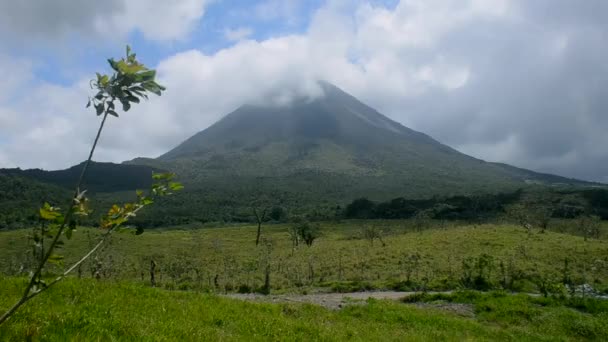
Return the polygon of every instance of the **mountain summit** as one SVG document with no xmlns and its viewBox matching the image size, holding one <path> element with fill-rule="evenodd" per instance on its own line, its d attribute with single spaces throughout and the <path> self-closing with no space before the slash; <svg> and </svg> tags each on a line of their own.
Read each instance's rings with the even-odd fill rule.
<svg viewBox="0 0 608 342">
<path fill-rule="evenodd" d="M 226 116 L 214 125 L 190 138 L 173 150 L 160 157 L 161 161 L 183 158 L 200 157 L 210 152 L 257 151 L 270 145 L 286 143 L 298 150 L 303 146 L 314 147 L 329 143 L 345 148 L 364 151 L 379 148 L 389 148 L 399 142 L 403 143 L 424 144 L 447 149 L 426 135 L 409 129 L 379 113 L 330 83 L 320 82 L 324 95 L 314 99 L 299 99 L 286 106 L 262 106 L 244 105 Z"/>
<path fill-rule="evenodd" d="M 408 128 L 388 118 L 330 83 L 320 82 L 324 95 L 311 99 L 297 99 L 288 105 L 278 106 L 244 105 L 226 116 L 213 125 L 189 138 L 172 150 L 155 160 L 137 159 L 131 162 L 177 171 L 192 187 L 212 187 L 221 183 L 223 191 L 248 182 L 266 188 L 280 186 L 281 190 L 299 192 L 304 185 L 306 191 L 330 192 L 336 199 L 351 200 L 355 195 L 382 198 L 401 196 L 413 197 L 498 190 L 516 187 L 532 182 L 543 183 L 581 183 L 574 180 L 532 172 L 502 164 L 490 163 L 465 155 L 433 139 L 427 135 Z M 259 182 L 269 183 L 263 186 Z"/>
</svg>

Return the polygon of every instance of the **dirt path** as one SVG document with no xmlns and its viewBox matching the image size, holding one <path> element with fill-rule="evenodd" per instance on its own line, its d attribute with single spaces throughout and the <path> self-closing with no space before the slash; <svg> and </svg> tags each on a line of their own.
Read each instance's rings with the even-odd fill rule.
<svg viewBox="0 0 608 342">
<path fill-rule="evenodd" d="M 372 291 L 370 292 L 332 293 L 316 293 L 304 295 L 293 294 L 275 295 L 247 294 L 227 294 L 226 297 L 249 301 L 255 301 L 277 303 L 307 303 L 322 306 L 329 309 L 338 310 L 348 305 L 364 305 L 366 300 L 371 298 L 381 300 L 392 300 L 396 301 L 419 292 L 381 291 Z M 467 317 L 474 317 L 473 305 L 469 304 L 453 303 L 421 303 L 408 304 L 418 307 L 438 309 L 444 311 Z M 453 293 L 452 291 L 436 292 L 429 291 L 428 294 L 449 294 Z M 594 297 L 600 299 L 608 300 L 608 296 L 595 295 Z M 525 293 L 530 296 L 540 296 L 539 294 Z"/>
<path fill-rule="evenodd" d="M 279 295 L 270 295 L 268 296 L 256 294 L 228 294 L 227 297 L 244 300 L 253 301 L 261 301 L 265 302 L 282 303 L 288 302 L 307 303 L 323 306 L 330 309 L 339 309 L 346 305 L 351 305 L 362 304 L 368 299 L 397 300 L 416 293 L 417 292 L 382 291 L 375 291 L 373 292 L 332 293 L 326 293 L 302 295 L 293 294 Z M 441 292 L 446 294 L 451 292 Z"/>
</svg>

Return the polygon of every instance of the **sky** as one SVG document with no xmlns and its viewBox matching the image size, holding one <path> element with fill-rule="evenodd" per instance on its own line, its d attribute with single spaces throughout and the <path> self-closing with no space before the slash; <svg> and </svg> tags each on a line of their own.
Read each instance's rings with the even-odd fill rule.
<svg viewBox="0 0 608 342">
<path fill-rule="evenodd" d="M 159 82 L 168 88 L 163 96 L 151 100 L 108 122 L 94 160 L 119 162 L 137 157 L 157 157 L 243 104 L 285 96 L 314 94 L 316 80 L 328 80 L 403 125 L 428 134 L 460 151 L 482 159 L 581 179 L 608 182 L 608 0 L 263 0 L 177 0 L 173 1 L 131 0 L 24 0 L 0 2 L 0 167 L 64 169 L 85 159 L 99 122 L 93 110 L 84 109 L 90 93 L 89 82 L 96 71 L 110 72 L 105 58 L 123 56 L 126 43 L 131 45 L 145 64 L 158 70 Z"/>
</svg>

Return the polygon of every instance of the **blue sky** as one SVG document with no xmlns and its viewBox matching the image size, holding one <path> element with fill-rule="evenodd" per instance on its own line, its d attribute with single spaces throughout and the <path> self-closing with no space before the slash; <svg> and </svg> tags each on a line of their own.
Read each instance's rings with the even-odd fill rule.
<svg viewBox="0 0 608 342">
<path fill-rule="evenodd" d="M 315 80 L 322 79 L 332 82 L 393 119 L 475 157 L 577 178 L 608 181 L 608 116 L 608 5 L 608 1 L 525 0 L 178 0 L 172 2 L 143 0 L 54 0 L 25 0 L 0 2 L 0 148 L 0 167 L 63 169 L 84 159 L 97 119 L 82 107 L 90 93 L 86 84 L 95 71 L 107 70 L 106 58 L 123 56 L 125 44 L 129 43 L 147 65 L 158 69 L 160 80 L 169 88 L 165 96 L 151 100 L 110 123 L 95 159 L 118 162 L 141 156 L 155 158 L 244 103 L 286 101 L 296 95 L 321 96 Z"/>
<path fill-rule="evenodd" d="M 190 32 L 182 37 L 166 41 L 148 41 L 139 29 L 131 30 L 121 41 L 129 44 L 151 65 L 156 65 L 164 58 L 184 50 L 195 49 L 212 54 L 235 43 L 226 37 L 226 30 L 248 29 L 251 33 L 245 38 L 263 40 L 276 36 L 304 33 L 307 28 L 311 17 L 322 4 L 323 0 L 291 1 L 259 1 L 241 0 L 219 1 L 212 1 L 205 8 L 204 20 L 197 21 Z M 81 73 L 90 73 L 105 67 L 105 61 L 98 56 L 117 56 L 123 53 L 124 48 L 115 38 L 82 36 L 76 32 L 68 39 L 57 41 L 37 41 L 26 45 L 22 39 L 7 39 L 8 44 L 1 49 L 15 58 L 26 58 L 35 60 L 37 64 L 35 70 L 37 78 L 59 84 L 70 85 Z M 56 44 L 61 44 L 61 48 L 57 48 Z"/>
</svg>

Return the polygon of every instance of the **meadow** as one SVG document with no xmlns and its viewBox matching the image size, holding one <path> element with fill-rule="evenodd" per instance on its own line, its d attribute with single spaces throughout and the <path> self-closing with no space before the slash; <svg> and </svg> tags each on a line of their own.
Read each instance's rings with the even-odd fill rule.
<svg viewBox="0 0 608 342">
<path fill-rule="evenodd" d="M 316 305 L 285 303 L 275 304 L 246 302 L 214 295 L 189 291 L 170 291 L 127 282 L 114 282 L 70 279 L 26 306 L 0 328 L 0 340 L 13 341 L 25 340 L 170 341 L 324 341 L 423 341 L 434 340 L 457 341 L 467 340 L 486 341 L 537 341 L 604 340 L 608 339 L 608 309 L 605 302 L 591 299 L 569 302 L 543 298 L 533 298 L 523 295 L 459 293 L 450 296 L 413 298 L 423 304 L 369 300 L 363 305 L 350 305 L 338 311 L 328 310 Z M 24 280 L 12 279 L 0 279 L 0 307 L 5 307 L 20 295 Z M 449 302 L 459 302 L 472 307 L 473 316 L 461 316 L 439 308 Z"/>
<path fill-rule="evenodd" d="M 608 289 L 608 253 L 605 239 L 587 239 L 566 233 L 529 231 L 510 224 L 459 225 L 434 222 L 422 228 L 413 221 L 346 221 L 321 223 L 321 235 L 310 247 L 302 243 L 294 247 L 287 224 L 263 225 L 260 246 L 255 245 L 256 227 L 248 225 L 204 227 L 194 226 L 160 230 L 149 230 L 139 236 L 117 233 L 105 247 L 79 269 L 74 276 L 137 282 L 150 285 L 151 266 L 154 262 L 155 285 L 169 289 L 243 293 L 260 291 L 268 280 L 269 289 L 272 293 L 322 291 L 344 292 L 375 289 L 414 290 L 448 290 L 470 288 L 483 290 L 502 289 L 519 292 L 543 292 L 548 284 L 589 284 L 601 293 Z M 27 230 L 0 232 L 0 271 L 6 275 L 19 276 L 30 267 L 31 258 Z M 64 265 L 69 265 L 93 245 L 100 231 L 82 227 L 63 249 Z M 50 274 L 60 271 L 64 266 L 59 265 L 48 268 Z"/>
<path fill-rule="evenodd" d="M 118 232 L 105 247 L 71 277 L 29 303 L 0 328 L 0 340 L 63 340 L 67 337 L 74 340 L 401 340 L 571 340 L 608 338 L 608 301 L 592 297 L 608 292 L 608 255 L 604 225 L 599 239 L 588 239 L 567 233 L 572 222 L 555 223 L 549 232 L 531 231 L 506 223 L 472 225 L 440 222 L 390 221 L 364 221 L 321 222 L 321 235 L 310 247 L 302 243 L 294 247 L 287 224 L 268 224 L 263 226 L 260 246 L 255 245 L 256 225 L 191 226 L 146 231 L 142 236 Z M 248 302 L 223 296 L 232 293 L 310 294 L 330 292 L 381 291 L 448 291 L 437 295 L 415 295 L 400 302 L 369 299 L 362 305 L 347 305 L 338 311 L 303 303 Z M 31 260 L 27 230 L 0 231 L 0 308 L 8 307 L 20 295 Z M 63 264 L 48 267 L 46 276 L 51 277 L 82 255 L 95 241 L 100 232 L 91 228 L 80 228 L 62 249 Z M 454 304 L 463 305 L 470 315 L 444 309 Z M 582 283 L 593 289 L 594 293 L 575 293 Z M 153 267 L 155 287 L 150 283 Z"/>
</svg>

